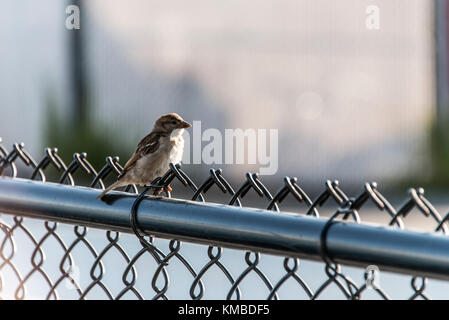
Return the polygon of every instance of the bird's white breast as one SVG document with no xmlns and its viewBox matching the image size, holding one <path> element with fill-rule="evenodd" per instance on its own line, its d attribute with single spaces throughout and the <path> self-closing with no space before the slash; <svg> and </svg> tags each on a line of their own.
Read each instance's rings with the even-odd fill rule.
<svg viewBox="0 0 449 320">
<path fill-rule="evenodd" d="M 149 183 L 158 177 L 164 175 L 169 168 L 170 163 L 178 164 L 182 159 L 184 145 L 184 141 L 181 135 L 170 137 L 161 137 L 159 148 L 154 153 L 150 153 L 144 156 L 137 161 L 135 169 L 133 172 L 133 177 L 141 181 L 141 184 Z"/>
</svg>

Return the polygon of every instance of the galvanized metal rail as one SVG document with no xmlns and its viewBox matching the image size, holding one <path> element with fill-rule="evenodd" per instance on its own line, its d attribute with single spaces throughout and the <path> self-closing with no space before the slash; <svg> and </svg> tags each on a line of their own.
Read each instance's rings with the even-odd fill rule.
<svg viewBox="0 0 449 320">
<path fill-rule="evenodd" d="M 323 229 L 328 228 L 325 240 L 327 255 L 337 263 L 359 266 L 376 265 L 381 269 L 444 279 L 449 279 L 449 237 L 436 233 L 422 233 L 390 227 L 337 221 L 329 228 L 328 219 L 320 219 L 302 215 L 225 205 L 159 197 L 148 196 L 140 205 L 138 211 L 138 225 L 142 230 L 159 237 L 254 251 L 293 257 L 301 257 L 317 260 L 322 259 Z M 112 192 L 102 201 L 95 198 L 100 191 L 96 189 L 33 181 L 24 179 L 1 177 L 0 182 L 0 212 L 4 213 L 111 230 L 131 232 L 130 211 L 137 196 L 121 192 Z"/>
</svg>

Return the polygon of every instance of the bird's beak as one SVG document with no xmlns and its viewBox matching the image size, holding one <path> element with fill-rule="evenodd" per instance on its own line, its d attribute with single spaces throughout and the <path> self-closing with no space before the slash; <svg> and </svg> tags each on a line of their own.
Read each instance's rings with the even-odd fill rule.
<svg viewBox="0 0 449 320">
<path fill-rule="evenodd" d="M 192 125 L 189 123 L 185 121 L 183 121 L 180 125 L 180 127 L 184 129 L 187 128 L 191 127 Z"/>
</svg>

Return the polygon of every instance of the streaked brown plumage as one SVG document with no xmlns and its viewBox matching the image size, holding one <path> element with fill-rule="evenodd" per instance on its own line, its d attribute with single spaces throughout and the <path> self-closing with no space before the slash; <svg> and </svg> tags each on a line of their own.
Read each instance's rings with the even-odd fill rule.
<svg viewBox="0 0 449 320">
<path fill-rule="evenodd" d="M 142 185 L 151 183 L 156 178 L 165 173 L 168 169 L 171 162 L 176 163 L 180 162 L 182 158 L 184 142 L 182 135 L 183 130 L 191 125 L 185 121 L 176 113 L 170 113 L 161 116 L 155 123 L 153 130 L 138 143 L 136 150 L 129 160 L 125 164 L 123 172 L 118 176 L 118 180 L 103 191 L 97 198 L 101 198 L 108 192 L 113 189 L 131 184 L 135 184 Z"/>
</svg>

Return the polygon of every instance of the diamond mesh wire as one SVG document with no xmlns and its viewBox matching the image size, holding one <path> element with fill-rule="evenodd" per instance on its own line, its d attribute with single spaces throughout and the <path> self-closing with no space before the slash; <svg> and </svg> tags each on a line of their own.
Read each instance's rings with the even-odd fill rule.
<svg viewBox="0 0 449 320">
<path fill-rule="evenodd" d="M 422 277 L 399 275 L 382 272 L 381 281 L 373 281 L 374 271 L 339 265 L 323 255 L 323 262 L 315 262 L 297 258 L 281 257 L 172 240 L 158 239 L 141 233 L 135 227 L 135 235 L 90 228 L 2 214 L 0 218 L 0 299 L 166 299 L 170 298 L 187 299 L 318 299 L 322 298 L 367 299 L 430 299 L 429 287 L 434 290 L 437 298 L 447 298 L 447 283 Z M 370 210 L 379 211 L 388 225 L 403 229 L 407 220 L 418 211 L 435 232 L 447 234 L 449 214 L 443 217 L 424 195 L 424 189 L 410 189 L 402 205 L 395 208 L 378 189 L 376 182 L 365 183 L 360 193 L 354 197 L 347 196 L 337 181 L 326 181 L 322 192 L 313 199 L 298 183 L 297 178 L 285 177 L 277 191 L 269 190 L 257 174 L 246 173 L 244 180 L 239 186 L 232 186 L 221 170 L 210 169 L 208 178 L 201 183 L 194 181 L 180 166 L 171 164 L 167 173 L 153 182 L 163 188 L 167 197 L 172 197 L 165 187 L 175 181 L 184 186 L 190 200 L 205 202 L 211 189 L 224 194 L 226 204 L 240 207 L 244 206 L 245 197 L 252 189 L 259 197 L 260 208 L 280 212 L 284 201 L 289 196 L 304 208 L 305 215 L 320 217 L 320 211 L 325 207 L 335 212 L 328 220 L 329 226 L 335 219 L 350 220 L 362 224 L 360 210 L 371 203 Z M 107 157 L 105 165 L 97 172 L 87 159 L 87 154 L 74 153 L 72 162 L 67 165 L 59 156 L 57 148 L 46 148 L 40 161 L 36 162 L 21 144 L 15 143 L 10 151 L 0 144 L 0 175 L 16 177 L 18 173 L 18 161 L 33 169 L 29 179 L 47 182 L 47 172 L 51 166 L 59 173 L 59 183 L 75 186 L 77 182 L 75 176 L 81 174 L 90 179 L 90 187 L 104 189 L 106 179 L 119 175 L 122 170 L 118 157 Z M 138 188 L 131 184 L 125 191 L 138 194 Z"/>
</svg>

